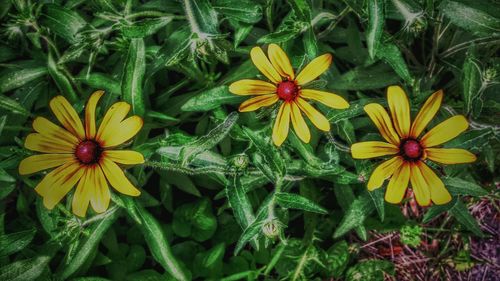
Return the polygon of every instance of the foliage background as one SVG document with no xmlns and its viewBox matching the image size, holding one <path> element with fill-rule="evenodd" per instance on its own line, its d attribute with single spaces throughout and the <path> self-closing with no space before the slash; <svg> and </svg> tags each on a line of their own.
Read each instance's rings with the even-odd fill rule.
<svg viewBox="0 0 500 281">
<path fill-rule="evenodd" d="M 499 229 L 498 205 L 498 143 L 500 8 L 498 1 L 446 0 L 344 0 L 340 1 L 302 0 L 221 0 L 147 1 L 81 0 L 53 1 L 1 0 L 0 5 L 0 158 L 0 280 L 256 280 L 448 280 L 452 279 L 495 280 L 500 276 L 498 256 Z M 114 196 L 112 206 L 107 213 L 80 219 L 71 214 L 67 199 L 49 212 L 32 189 L 43 175 L 20 177 L 17 172 L 18 161 L 32 153 L 23 148 L 23 139 L 30 131 L 34 116 L 52 117 L 47 105 L 50 98 L 62 93 L 80 112 L 88 96 L 97 88 L 107 91 L 100 108 L 101 115 L 116 99 L 132 103 L 134 113 L 145 117 L 144 129 L 130 145 L 148 158 L 146 165 L 129 170 L 128 176 L 143 190 L 139 199 Z M 415 110 L 434 90 L 445 89 L 445 102 L 433 125 L 454 114 L 465 114 L 472 128 L 448 145 L 467 149 L 479 155 L 476 164 L 443 167 L 439 170 L 454 199 L 449 205 L 421 208 L 407 200 L 399 206 L 384 204 L 383 189 L 368 194 L 364 183 L 377 161 L 354 161 L 347 150 L 352 142 L 376 137 L 376 130 L 361 108 L 368 102 L 384 103 L 386 86 L 395 84 L 405 87 Z M 319 54 L 331 52 L 335 59 L 330 69 L 315 85 L 346 97 L 352 106 L 343 112 L 319 106 L 333 124 L 331 134 L 315 133 L 310 144 L 302 144 L 293 133 L 281 148 L 273 147 L 269 137 L 275 108 L 255 113 L 237 114 L 237 106 L 243 99 L 228 92 L 229 82 L 258 75 L 248 56 L 250 47 L 278 42 L 292 58 L 293 66 L 299 68 Z"/>
</svg>

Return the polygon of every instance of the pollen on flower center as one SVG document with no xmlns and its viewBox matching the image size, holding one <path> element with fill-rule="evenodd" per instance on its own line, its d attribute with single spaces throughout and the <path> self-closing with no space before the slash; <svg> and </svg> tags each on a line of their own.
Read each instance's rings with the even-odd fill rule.
<svg viewBox="0 0 500 281">
<path fill-rule="evenodd" d="M 86 164 L 90 164 L 98 162 L 99 159 L 101 155 L 102 149 L 99 144 L 94 141 L 90 140 L 86 140 L 84 141 L 83 141 L 79 144 L 78 145 L 75 150 L 75 155 L 76 157 L 81 163 Z"/>
<path fill-rule="evenodd" d="M 292 81 L 284 81 L 278 84 L 277 93 L 280 99 L 281 99 L 285 101 L 291 101 L 295 99 L 298 94 L 299 90 L 299 87 Z"/>
<path fill-rule="evenodd" d="M 422 147 L 418 141 L 413 139 L 409 139 L 402 142 L 401 149 L 402 154 L 408 159 L 412 160 L 416 160 L 420 158 L 422 155 L 422 151 L 423 151 Z"/>
</svg>

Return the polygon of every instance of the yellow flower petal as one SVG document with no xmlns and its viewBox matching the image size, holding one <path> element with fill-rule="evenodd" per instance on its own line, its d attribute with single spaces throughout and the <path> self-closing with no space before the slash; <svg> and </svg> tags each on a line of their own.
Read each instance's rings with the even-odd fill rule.
<svg viewBox="0 0 500 281">
<path fill-rule="evenodd" d="M 367 185 L 368 191 L 372 191 L 382 186 L 384 181 L 392 176 L 395 172 L 395 171 L 399 169 L 403 163 L 403 159 L 401 156 L 397 156 L 385 161 L 381 164 L 376 167 L 371 175 Z"/>
<path fill-rule="evenodd" d="M 297 76 L 295 80 L 299 85 L 304 85 L 309 82 L 315 79 L 326 71 L 329 67 L 332 61 L 332 55 L 327 53 L 316 58 L 311 61 Z"/>
<path fill-rule="evenodd" d="M 389 155 L 393 155 L 399 153 L 399 148 L 392 144 L 384 142 L 378 141 L 368 141 L 355 143 L 351 146 L 351 153 L 353 158 L 358 159 L 367 159 L 372 158 Z"/>
<path fill-rule="evenodd" d="M 435 115 L 439 109 L 441 105 L 443 94 L 442 90 L 439 90 L 431 95 L 426 101 L 420 110 L 412 124 L 410 136 L 414 138 L 418 138 L 418 137 L 422 132 Z"/>
<path fill-rule="evenodd" d="M 277 102 L 279 99 L 278 95 L 274 94 L 270 94 L 268 95 L 263 95 L 254 97 L 247 100 L 242 103 L 239 107 L 239 111 L 242 112 L 247 112 L 254 111 L 262 107 L 270 106 L 271 105 Z"/>
<path fill-rule="evenodd" d="M 22 160 L 19 165 L 19 175 L 25 175 L 35 173 L 39 171 L 59 166 L 71 161 L 74 160 L 74 156 L 70 154 L 43 154 L 37 155 L 30 156 Z"/>
<path fill-rule="evenodd" d="M 73 153 L 75 145 L 68 144 L 68 143 L 60 139 L 53 138 L 37 133 L 32 133 L 27 136 L 25 143 L 25 148 L 35 151 L 49 153 Z"/>
<path fill-rule="evenodd" d="M 284 102 L 280 107 L 273 128 L 272 138 L 275 145 L 280 146 L 284 142 L 288 135 L 290 122 L 291 106 L 289 102 Z"/>
<path fill-rule="evenodd" d="M 47 119 L 43 117 L 37 117 L 33 122 L 33 126 L 34 130 L 44 136 L 48 137 L 48 138 L 57 140 L 59 142 L 64 142 L 66 145 L 73 146 L 79 143 L 78 138 L 66 130 L 60 127 Z"/>
<path fill-rule="evenodd" d="M 316 127 L 321 130 L 324 131 L 330 131 L 330 124 L 328 120 L 323 114 L 318 111 L 306 101 L 303 99 L 299 97 L 298 96 L 295 102 L 299 107 Z"/>
<path fill-rule="evenodd" d="M 111 196 L 108 184 L 104 175 L 101 169 L 97 165 L 92 174 L 93 175 L 92 182 L 90 198 L 90 203 L 95 212 L 100 213 L 104 212 L 108 209 Z"/>
<path fill-rule="evenodd" d="M 122 144 L 127 141 L 133 137 L 139 132 L 143 125 L 143 121 L 141 117 L 137 116 L 132 116 L 117 124 L 114 128 L 108 127 L 106 131 L 103 132 L 98 140 L 100 142 L 101 146 L 105 148 L 112 147 Z"/>
<path fill-rule="evenodd" d="M 35 187 L 35 191 L 43 197 L 43 203 L 46 208 L 51 209 L 62 199 L 81 178 L 84 172 L 85 168 L 81 166 L 78 161 L 74 160 L 63 165 L 59 167 L 52 171 L 44 177 L 42 181 Z"/>
<path fill-rule="evenodd" d="M 140 153 L 135 151 L 129 150 L 106 150 L 102 152 L 102 157 L 104 157 L 114 162 L 127 165 L 131 165 L 140 164 L 144 163 L 144 156 Z"/>
<path fill-rule="evenodd" d="M 87 139 L 92 139 L 95 137 L 96 131 L 96 124 L 95 115 L 97 103 L 104 93 L 104 91 L 100 90 L 99 91 L 95 91 L 91 96 L 88 101 L 85 110 L 85 134 Z"/>
<path fill-rule="evenodd" d="M 411 123 L 410 120 L 410 109 L 408 99 L 404 91 L 401 87 L 397 86 L 389 86 L 387 91 L 388 103 L 394 125 L 397 132 L 401 138 L 407 138 L 409 135 Z"/>
<path fill-rule="evenodd" d="M 401 202 L 405 194 L 408 184 L 410 176 L 410 165 L 407 163 L 403 163 L 400 168 L 396 171 L 389 182 L 385 195 L 385 200 L 390 203 L 397 204 Z"/>
<path fill-rule="evenodd" d="M 268 48 L 268 56 L 273 66 L 278 72 L 282 77 L 286 77 L 290 80 L 294 80 L 294 71 L 292 67 L 289 59 L 285 52 L 276 44 L 270 44 Z"/>
<path fill-rule="evenodd" d="M 93 187 L 91 180 L 91 173 L 94 169 L 87 168 L 81 178 L 77 186 L 73 195 L 72 204 L 72 212 L 76 215 L 81 217 L 85 217 L 88 207 Z"/>
<path fill-rule="evenodd" d="M 421 142 L 424 147 L 431 147 L 439 145 L 444 143 L 456 137 L 467 129 L 469 125 L 467 120 L 464 116 L 460 115 L 456 115 L 447 119 L 436 126 L 429 131 L 422 137 Z"/>
<path fill-rule="evenodd" d="M 435 148 L 429 148 L 425 150 L 428 158 L 433 161 L 445 164 L 451 164 L 470 163 L 476 161 L 476 156 L 470 152 L 466 150 L 462 149 L 457 149 Z"/>
<path fill-rule="evenodd" d="M 302 89 L 300 92 L 300 97 L 308 99 L 312 99 L 322 103 L 325 105 L 335 109 L 344 109 L 349 108 L 349 103 L 342 97 L 336 94 L 331 93 L 327 92 L 309 89 Z"/>
<path fill-rule="evenodd" d="M 372 103 L 365 106 L 364 109 L 378 129 L 383 138 L 394 145 L 399 146 L 400 142 L 400 139 L 394 128 L 390 118 L 386 110 L 379 104 Z"/>
<path fill-rule="evenodd" d="M 234 94 L 239 95 L 259 95 L 270 94 L 275 93 L 277 89 L 275 85 L 268 82 L 263 81 L 259 80 L 243 79 L 232 83 L 229 87 L 229 91 Z"/>
<path fill-rule="evenodd" d="M 61 124 L 70 132 L 81 140 L 85 139 L 85 134 L 84 130 L 83 125 L 77 113 L 67 100 L 62 96 L 57 96 L 50 101 L 49 105 L 54 114 Z"/>
<path fill-rule="evenodd" d="M 410 179 L 414 195 L 417 202 L 420 206 L 428 206 L 431 202 L 431 197 L 430 188 L 432 188 L 423 176 L 421 171 L 419 167 L 421 165 L 426 165 L 422 163 L 411 163 L 411 174 Z"/>
<path fill-rule="evenodd" d="M 282 81 L 282 80 L 279 74 L 265 55 L 261 48 L 259 47 L 255 47 L 251 50 L 250 54 L 252 61 L 262 74 L 266 76 L 271 81 L 276 84 Z"/>
<path fill-rule="evenodd" d="M 119 192 L 123 194 L 132 196 L 136 196 L 140 195 L 140 191 L 132 185 L 125 175 L 122 169 L 116 164 L 112 161 L 106 158 L 102 158 L 100 165 L 104 174 L 112 187 L 116 189 Z"/>
<path fill-rule="evenodd" d="M 299 108 L 295 102 L 291 103 L 291 119 L 294 130 L 299 138 L 305 143 L 309 143 L 311 136 L 309 129 L 301 113 Z"/>
<path fill-rule="evenodd" d="M 113 104 L 106 113 L 102 120 L 97 133 L 96 139 L 101 139 L 101 135 L 105 132 L 116 127 L 127 115 L 130 110 L 130 105 L 125 102 L 118 102 Z"/>
<path fill-rule="evenodd" d="M 445 204 L 451 201 L 452 198 L 450 194 L 439 177 L 435 174 L 433 170 L 424 163 L 420 162 L 418 166 L 424 179 L 425 179 L 428 184 L 430 191 L 431 200 L 438 205 Z"/>
</svg>

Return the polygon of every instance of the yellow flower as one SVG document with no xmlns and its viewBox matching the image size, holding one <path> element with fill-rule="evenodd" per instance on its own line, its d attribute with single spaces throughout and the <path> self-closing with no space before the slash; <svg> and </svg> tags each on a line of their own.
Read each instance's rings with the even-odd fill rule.
<svg viewBox="0 0 500 281">
<path fill-rule="evenodd" d="M 331 63 L 333 57 L 329 54 L 322 55 L 312 60 L 296 77 L 287 54 L 277 44 L 270 44 L 268 48 L 268 58 L 260 47 L 254 47 L 250 53 L 252 61 L 259 71 L 269 79 L 271 83 L 259 80 L 244 79 L 232 83 L 229 88 L 230 92 L 237 95 L 257 95 L 242 103 L 239 108 L 240 112 L 254 111 L 265 106 L 270 106 L 281 100 L 281 104 L 274 124 L 272 137 L 275 145 L 280 146 L 287 138 L 291 119 L 293 127 L 299 138 L 307 144 L 310 140 L 310 131 L 301 113 L 302 111 L 319 130 L 330 131 L 330 124 L 326 117 L 309 104 L 306 100 L 315 100 L 335 109 L 344 109 L 349 107 L 347 101 L 338 95 L 322 91 L 301 88 L 305 85 L 315 79 L 327 70 Z"/>
<path fill-rule="evenodd" d="M 46 175 L 40 183 L 36 186 L 35 191 L 43 198 L 43 202 L 46 208 L 51 209 L 78 183 L 72 199 L 72 210 L 75 215 L 85 217 L 89 203 L 98 214 L 108 209 L 110 198 L 110 192 L 108 184 L 121 193 L 132 196 L 140 196 L 140 191 L 131 184 L 118 164 L 131 165 L 143 163 L 144 159 L 142 154 L 131 150 L 113 150 L 113 148 L 129 140 L 142 128 L 143 120 L 138 116 L 125 118 L 130 109 L 130 105 L 124 102 L 116 102 L 106 113 L 97 130 L 95 113 L 97 104 L 104 92 L 98 90 L 92 94 L 86 105 L 84 125 L 81 121 L 77 113 L 66 99 L 62 96 L 57 96 L 50 101 L 50 107 L 58 121 L 63 125 L 64 129 L 43 117 L 37 117 L 33 122 L 33 127 L 36 132 L 28 135 L 25 142 L 25 147 L 34 151 L 46 153 L 27 157 L 19 164 L 19 174 L 25 175 L 51 168 L 58 167 Z"/>
<path fill-rule="evenodd" d="M 359 142 L 352 145 L 351 150 L 353 158 L 360 159 L 365 159 L 389 155 L 394 156 L 381 164 L 374 170 L 368 182 L 367 187 L 370 191 L 381 187 L 384 181 L 391 176 L 385 195 L 385 200 L 390 203 L 400 203 L 410 182 L 418 204 L 422 206 L 427 206 L 432 202 L 439 205 L 449 203 L 451 196 L 440 179 L 431 168 L 424 163 L 425 159 L 444 164 L 470 163 L 476 161 L 476 156 L 464 149 L 446 148 L 439 148 L 435 147 L 456 137 L 468 128 L 468 122 L 465 117 L 461 115 L 453 116 L 439 124 L 420 137 L 425 128 L 439 110 L 444 93 L 440 90 L 431 95 L 424 104 L 412 123 L 411 119 L 409 102 L 405 93 L 400 86 L 390 86 L 387 91 L 387 95 L 391 118 L 381 105 L 374 103 L 366 105 L 364 109 L 379 130 L 381 135 L 388 142 L 376 141 Z"/>
</svg>

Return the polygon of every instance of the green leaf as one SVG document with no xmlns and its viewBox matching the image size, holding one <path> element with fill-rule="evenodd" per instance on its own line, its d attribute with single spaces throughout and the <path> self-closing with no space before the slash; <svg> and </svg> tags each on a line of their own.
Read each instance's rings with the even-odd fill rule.
<svg viewBox="0 0 500 281">
<path fill-rule="evenodd" d="M 0 73 L 0 94 L 4 93 L 11 90 L 16 89 L 26 84 L 47 74 L 47 67 L 37 67 L 26 65 L 26 68 L 17 68 L 9 69 L 5 70 Z"/>
<path fill-rule="evenodd" d="M 31 229 L 18 232 L 0 236 L 0 257 L 4 257 L 9 255 L 20 251 L 30 244 L 34 237 L 36 233 L 36 229 Z"/>
<path fill-rule="evenodd" d="M 385 21 L 385 11 L 384 13 L 385 6 L 385 0 L 368 0 L 367 4 L 368 8 L 368 27 L 366 32 L 366 36 L 368 51 L 371 58 L 374 58 L 378 51 L 379 47 L 382 37 Z"/>
<path fill-rule="evenodd" d="M 63 71 L 60 70 L 57 63 L 55 61 L 51 52 L 49 52 L 47 66 L 48 72 L 61 92 L 64 97 L 68 98 L 68 100 L 75 103 L 78 99 L 77 95 L 73 88 L 73 86 L 70 80 Z"/>
<path fill-rule="evenodd" d="M 451 194 L 456 196 L 457 195 L 466 195 L 475 196 L 479 197 L 488 195 L 487 191 L 477 184 L 473 182 L 463 180 L 459 178 L 451 177 L 443 178 L 443 182 L 448 189 Z"/>
<path fill-rule="evenodd" d="M 395 44 L 387 42 L 380 45 L 376 54 L 377 57 L 382 59 L 391 66 L 398 75 L 404 80 L 411 85 L 413 84 L 413 79 L 410 73 L 406 63 L 399 49 Z"/>
<path fill-rule="evenodd" d="M 276 31 L 268 34 L 259 38 L 257 42 L 260 44 L 277 43 L 285 42 L 293 39 L 299 36 L 308 26 L 308 24 L 303 22 L 291 20 L 285 20 Z"/>
<path fill-rule="evenodd" d="M 153 19 L 146 19 L 136 22 L 135 22 L 130 25 L 122 25 L 121 30 L 123 35 L 128 38 L 143 38 L 152 35 L 172 21 L 172 16 L 164 16 L 166 17 L 161 17 Z"/>
<path fill-rule="evenodd" d="M 46 256 L 39 256 L 33 258 L 17 261 L 6 265 L 0 268 L 0 280 L 18 281 L 35 280 L 45 271 L 52 257 Z"/>
<path fill-rule="evenodd" d="M 317 204 L 309 199 L 304 197 L 297 194 L 287 193 L 283 192 L 275 193 L 276 202 L 281 206 L 285 208 L 297 209 L 312 212 L 323 214 L 328 214 L 327 210 Z"/>
<path fill-rule="evenodd" d="M 42 24 L 50 29 L 50 31 L 56 34 L 70 43 L 77 43 L 77 33 L 86 25 L 86 21 L 76 12 L 65 8 L 56 4 L 46 4 L 43 9 L 43 13 L 41 19 Z"/>
<path fill-rule="evenodd" d="M 463 71 L 462 82 L 464 102 L 465 112 L 467 114 L 475 113 L 472 116 L 477 117 L 482 109 L 483 101 L 482 102 L 481 97 L 483 90 L 481 76 L 481 68 L 476 58 L 470 53 L 468 53 L 463 66 Z M 479 108 L 477 111 L 473 112 L 478 106 L 479 104 Z"/>
<path fill-rule="evenodd" d="M 296 17 L 300 20 L 304 22 L 310 22 L 311 20 L 311 9 L 307 1 L 308 0 L 292 0 L 288 1 L 288 3 L 292 8 Z"/>
<path fill-rule="evenodd" d="M 429 208 L 425 213 L 422 221 L 423 223 L 427 223 L 443 213 L 450 210 L 456 204 L 457 198 L 453 198 L 449 203 L 442 205 L 434 205 Z"/>
<path fill-rule="evenodd" d="M 229 204 L 233 211 L 236 220 L 241 227 L 241 228 L 246 230 L 255 220 L 255 218 L 252 206 L 238 176 L 233 176 L 235 177 L 231 180 L 226 188 L 226 195 L 228 199 Z M 240 238 L 242 246 L 253 236 L 245 236 L 244 239 Z M 255 226 L 248 230 L 249 234 L 255 234 Z M 254 239 L 253 241 L 255 246 L 259 245 Z M 235 252 L 236 255 L 236 249 Z"/>
<path fill-rule="evenodd" d="M 222 105 L 229 104 L 238 104 L 245 100 L 245 98 L 241 96 L 235 95 L 229 92 L 227 85 L 223 85 L 207 90 L 206 90 L 189 99 L 181 108 L 184 111 L 209 111 L 217 108 Z"/>
<path fill-rule="evenodd" d="M 446 0 L 440 3 L 438 9 L 446 16 L 447 16 L 452 23 L 464 29 L 475 33 L 487 35 L 493 35 L 500 32 L 500 19 L 496 16 L 500 15 L 500 8 L 487 1 L 461 0 Z"/>
<path fill-rule="evenodd" d="M 342 274 L 346 269 L 350 258 L 349 247 L 348 243 L 344 240 L 343 240 L 336 243 L 327 250 L 326 264 L 328 272 L 334 276 L 332 277 L 338 278 L 342 276 Z"/>
<path fill-rule="evenodd" d="M 213 35 L 218 34 L 218 26 L 217 13 L 214 9 L 211 4 L 209 0 L 184 0 L 184 7 L 185 13 L 190 25 L 192 33 L 197 34 L 199 38 L 203 38 L 207 34 Z"/>
<path fill-rule="evenodd" d="M 145 109 L 143 87 L 143 81 L 145 72 L 146 64 L 145 47 L 143 39 L 137 38 L 131 39 L 131 40 L 125 62 L 121 82 L 121 89 L 124 101 L 125 101 L 131 104 L 133 113 L 144 117 Z"/>
<path fill-rule="evenodd" d="M 137 201 L 127 197 L 122 197 L 126 203 L 127 207 L 127 212 L 136 212 L 141 220 L 139 225 L 138 225 L 151 252 L 155 260 L 171 275 L 178 280 L 190 280 L 189 276 L 184 268 L 171 252 L 171 248 L 159 222 L 145 209 Z"/>
<path fill-rule="evenodd" d="M 99 215 L 100 220 L 92 224 L 89 230 L 92 235 L 90 235 L 78 244 L 78 249 L 74 251 L 74 255 L 69 258 L 70 252 L 67 253 L 67 260 L 69 262 L 62 267 L 62 271 L 59 275 L 62 279 L 66 279 L 78 271 L 87 261 L 92 255 L 91 254 L 98 247 L 101 240 L 104 235 L 112 225 L 118 216 L 120 210 L 116 207 L 109 209 L 105 214 Z"/>
<path fill-rule="evenodd" d="M 459 200 L 457 200 L 456 204 L 451 208 L 449 212 L 458 222 L 464 226 L 470 231 L 476 235 L 480 237 L 485 237 L 476 220 L 470 213 L 467 207 Z"/>
<path fill-rule="evenodd" d="M 340 90 L 363 90 L 383 88 L 397 83 L 400 79 L 389 66 L 382 64 L 376 64 L 368 67 L 361 66 L 353 69 L 334 79 L 328 84 L 329 88 Z"/>
<path fill-rule="evenodd" d="M 235 2 L 231 0 L 218 0 L 214 3 L 213 7 L 216 11 L 231 19 L 241 22 L 248 23 L 252 24 L 260 21 L 262 17 L 262 9 L 261 5 L 253 1 L 249 0 L 240 0 L 235 6 Z"/>
<path fill-rule="evenodd" d="M 238 119 L 238 113 L 232 111 L 223 122 L 213 129 L 206 135 L 184 145 L 181 151 L 182 165 L 186 165 L 190 163 L 196 156 L 202 152 L 210 149 L 225 138 Z"/>
<path fill-rule="evenodd" d="M 346 281 L 357 281 L 361 280 L 365 281 L 384 281 L 384 272 L 394 277 L 395 271 L 394 266 L 391 262 L 383 260 L 366 260 L 359 263 L 349 269 L 346 274 Z"/>
<path fill-rule="evenodd" d="M 375 190 L 368 192 L 373 203 L 380 218 L 381 222 L 383 222 L 385 218 L 385 201 L 384 197 L 385 191 L 380 188 Z"/>
<path fill-rule="evenodd" d="M 211 210 L 211 203 L 206 197 L 198 201 L 180 206 L 174 211 L 174 218 L 172 226 L 175 233 L 181 237 L 193 237 L 194 240 L 201 242 L 208 240 L 213 236 L 217 228 L 217 221 Z"/>
<path fill-rule="evenodd" d="M 220 243 L 215 246 L 206 252 L 197 254 L 194 262 L 194 266 L 197 270 L 196 271 L 197 276 L 210 277 L 220 277 L 222 274 L 222 260 L 224 256 L 225 251 L 225 247 L 224 243 Z"/>
<path fill-rule="evenodd" d="M 271 169 L 273 173 L 275 182 L 279 182 L 283 178 L 286 173 L 286 168 L 282 158 L 278 151 L 274 145 L 267 142 L 258 134 L 252 130 L 245 127 L 244 126 L 243 131 Z"/>
<path fill-rule="evenodd" d="M 154 69 L 158 69 L 162 67 L 168 67 L 173 66 L 177 64 L 187 56 L 189 49 L 190 45 L 191 33 L 188 26 L 183 26 L 170 35 L 161 49 L 157 52 L 154 64 Z"/>
<path fill-rule="evenodd" d="M 368 216 L 374 209 L 374 207 L 369 196 L 367 194 L 363 194 L 363 195 L 354 200 L 354 202 L 350 205 L 343 218 L 339 225 L 335 231 L 333 237 L 337 238 L 345 234 L 354 228 L 360 226 L 362 226 L 364 221 Z"/>
<path fill-rule="evenodd" d="M 20 103 L 13 99 L 2 94 L 0 94 L 0 108 L 7 110 L 9 113 L 18 114 L 28 117 L 30 116 L 30 112 L 23 107 Z"/>
</svg>

